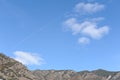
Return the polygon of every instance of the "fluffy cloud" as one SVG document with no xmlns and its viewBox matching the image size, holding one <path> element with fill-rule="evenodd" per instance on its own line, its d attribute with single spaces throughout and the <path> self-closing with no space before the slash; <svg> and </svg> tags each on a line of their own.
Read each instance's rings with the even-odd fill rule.
<svg viewBox="0 0 120 80">
<path fill-rule="evenodd" d="M 78 39 L 78 43 L 82 44 L 86 44 L 90 43 L 90 39 L 100 39 L 105 35 L 108 33 L 109 33 L 109 27 L 105 25 L 106 26 L 98 26 L 99 22 L 103 20 L 104 19 L 103 17 L 95 18 L 89 18 L 89 19 L 87 18 L 91 16 L 89 15 L 87 17 L 84 15 L 89 14 L 90 14 L 95 13 L 104 9 L 105 7 L 105 5 L 97 3 L 97 2 L 92 3 L 88 2 L 89 3 L 80 2 L 82 3 L 78 3 L 75 7 L 74 10 L 75 14 L 72 15 L 80 14 L 80 15 L 75 16 L 72 18 L 70 18 L 65 21 L 64 22 L 65 29 L 69 30 L 71 31 L 73 35 L 78 35 L 83 36 Z M 81 17 L 84 19 L 79 19 Z"/>
<path fill-rule="evenodd" d="M 76 19 L 77 18 L 71 18 L 67 20 L 64 22 L 64 24 L 66 28 L 67 29 L 72 30 L 73 34 L 72 32 L 73 35 L 78 34 L 81 30 L 83 26 L 84 28 L 84 24 L 79 24 Z"/>
<path fill-rule="evenodd" d="M 85 3 L 81 2 L 83 3 L 78 3 L 75 7 L 75 11 L 82 14 L 93 13 L 94 13 L 103 9 L 104 9 L 105 6 L 103 4 L 95 3 Z"/>
<path fill-rule="evenodd" d="M 80 34 L 90 37 L 94 39 L 99 39 L 103 37 L 103 36 L 109 32 L 109 27 L 108 26 L 104 26 L 98 27 L 98 24 L 97 26 L 98 22 L 96 20 L 98 19 L 94 20 L 89 21 L 91 20 L 88 21 L 84 21 L 80 23 L 81 22 L 78 22 L 76 18 L 71 18 L 67 20 L 66 20 L 64 24 L 68 29 L 72 31 L 72 34 L 76 35 L 74 34 Z"/>
<path fill-rule="evenodd" d="M 14 52 L 15 57 L 14 58 L 14 59 L 26 65 L 41 65 L 43 63 L 43 59 L 37 55 L 27 52 L 19 51 L 18 51 Z"/>
<path fill-rule="evenodd" d="M 90 43 L 90 39 L 86 37 L 82 37 L 78 39 L 78 43 L 83 44 L 89 44 Z"/>
<path fill-rule="evenodd" d="M 99 39 L 103 37 L 103 36 L 109 32 L 109 27 L 107 26 L 103 26 L 99 28 L 98 27 L 95 23 L 89 22 L 89 25 L 85 25 L 87 26 L 81 31 L 81 33 L 90 37 L 94 39 Z"/>
</svg>

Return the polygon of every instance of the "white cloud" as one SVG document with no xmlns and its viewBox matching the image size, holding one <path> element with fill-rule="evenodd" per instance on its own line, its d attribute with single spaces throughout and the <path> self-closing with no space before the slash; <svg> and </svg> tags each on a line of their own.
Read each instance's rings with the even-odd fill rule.
<svg viewBox="0 0 120 80">
<path fill-rule="evenodd" d="M 96 19 L 98 18 L 94 19 L 88 20 L 81 22 L 77 22 L 79 21 L 75 18 L 71 18 L 67 20 L 67 22 L 66 20 L 64 24 L 65 26 L 66 27 L 72 31 L 72 34 L 75 34 L 73 35 L 78 34 L 84 35 L 90 37 L 94 39 L 99 39 L 103 37 L 103 36 L 109 32 L 109 27 L 108 26 L 104 26 L 98 27 L 97 23 L 98 25 L 98 20 L 101 18 Z"/>
<path fill-rule="evenodd" d="M 75 11 L 82 14 L 94 13 L 99 11 L 103 9 L 104 9 L 105 6 L 103 4 L 95 3 L 86 3 L 80 2 L 82 3 L 78 3 L 75 7 Z"/>
<path fill-rule="evenodd" d="M 102 26 L 98 25 L 100 24 L 98 23 L 104 19 L 104 17 L 93 18 L 89 19 L 91 18 L 87 18 L 91 16 L 86 14 L 89 14 L 95 13 L 104 9 L 105 7 L 105 5 L 95 2 L 92 2 L 95 0 L 89 0 L 89 2 L 85 3 L 86 2 L 81 2 L 77 4 L 74 8 L 74 12 L 76 12 L 72 15 L 76 15 L 74 17 L 70 18 L 65 21 L 64 22 L 65 29 L 69 30 L 71 31 L 73 35 L 77 35 L 84 36 L 78 39 L 78 43 L 82 44 L 86 44 L 90 43 L 90 39 L 100 39 L 104 36 L 109 33 L 109 26 L 104 25 Z M 86 15 L 88 16 L 86 18 L 85 14 Z M 82 17 L 81 18 L 81 19 L 78 18 Z"/>
<path fill-rule="evenodd" d="M 90 43 L 90 39 L 86 37 L 82 37 L 78 39 L 78 43 L 83 44 L 89 44 Z"/>
<path fill-rule="evenodd" d="M 14 58 L 14 59 L 24 64 L 25 65 L 41 65 L 43 63 L 43 59 L 39 56 L 32 53 L 20 51 L 18 51 L 14 52 L 15 57 Z"/>
<path fill-rule="evenodd" d="M 99 39 L 103 37 L 103 36 L 109 32 L 109 27 L 107 26 L 103 26 L 99 28 L 98 27 L 95 23 L 91 23 L 90 21 L 90 24 L 85 27 L 82 31 L 81 33 L 90 37 L 94 39 Z"/>
<path fill-rule="evenodd" d="M 73 34 L 73 35 L 78 34 L 81 30 L 83 26 L 84 28 L 84 24 L 82 25 L 77 22 L 76 18 L 71 18 L 67 20 L 64 22 L 64 24 L 68 30 L 69 29 L 72 30 Z"/>
</svg>

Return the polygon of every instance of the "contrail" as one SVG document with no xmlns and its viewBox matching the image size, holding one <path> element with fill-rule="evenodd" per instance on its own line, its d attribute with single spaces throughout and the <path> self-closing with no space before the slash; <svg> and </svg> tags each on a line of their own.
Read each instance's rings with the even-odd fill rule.
<svg viewBox="0 0 120 80">
<path fill-rule="evenodd" d="M 34 36 L 35 36 L 35 34 L 42 30 L 41 27 L 40 28 L 35 30 L 27 36 L 17 43 L 16 46 L 13 47 L 14 51 L 16 49 L 25 42 Z"/>
</svg>

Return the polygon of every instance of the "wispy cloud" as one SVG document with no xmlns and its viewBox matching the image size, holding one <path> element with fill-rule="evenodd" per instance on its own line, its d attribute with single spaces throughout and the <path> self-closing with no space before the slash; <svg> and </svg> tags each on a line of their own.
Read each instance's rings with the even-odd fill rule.
<svg viewBox="0 0 120 80">
<path fill-rule="evenodd" d="M 88 3 L 80 2 L 82 3 L 78 3 L 75 7 L 75 11 L 81 14 L 95 13 L 96 12 L 100 11 L 106 7 L 102 4 L 96 3 Z"/>
<path fill-rule="evenodd" d="M 90 43 L 90 39 L 86 37 L 82 37 L 78 39 L 78 43 L 83 44 L 89 44 Z"/>
<path fill-rule="evenodd" d="M 87 14 L 92 14 L 102 10 L 106 7 L 104 6 L 106 5 L 100 4 L 96 2 L 91 3 L 91 2 L 86 3 L 84 2 L 80 2 L 82 3 L 78 3 L 74 8 L 75 16 L 77 12 L 77 14 L 83 14 L 75 17 L 69 18 L 65 21 L 64 20 L 64 25 L 65 29 L 66 29 L 72 32 L 72 35 L 78 35 L 83 36 L 78 39 L 78 43 L 85 44 L 91 43 L 90 42 L 90 40 L 93 39 L 100 39 L 104 36 L 109 33 L 109 26 L 105 25 L 100 26 L 99 22 L 105 19 L 103 18 L 105 17 L 91 18 L 87 18 L 91 16 L 90 15 L 86 17 L 85 17 L 82 19 L 80 19 L 80 16 L 82 16 L 82 17 Z"/>
<path fill-rule="evenodd" d="M 18 51 L 14 52 L 15 57 L 14 58 L 14 59 L 24 64 L 25 65 L 41 65 L 42 64 L 44 60 L 39 56 L 32 53 L 20 51 Z"/>
</svg>

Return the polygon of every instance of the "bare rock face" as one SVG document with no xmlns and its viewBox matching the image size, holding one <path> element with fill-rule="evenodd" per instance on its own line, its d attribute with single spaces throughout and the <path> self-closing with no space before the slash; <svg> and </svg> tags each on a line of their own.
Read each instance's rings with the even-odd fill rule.
<svg viewBox="0 0 120 80">
<path fill-rule="evenodd" d="M 37 78 L 31 73 L 32 72 L 28 70 L 25 66 L 13 59 L 8 57 L 3 54 L 0 54 L 0 79 L 5 80 L 37 80 Z"/>
<path fill-rule="evenodd" d="M 110 79 L 112 80 L 120 80 L 120 72 L 119 72 Z"/>
</svg>

